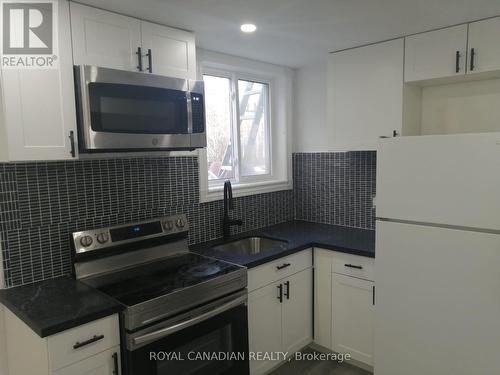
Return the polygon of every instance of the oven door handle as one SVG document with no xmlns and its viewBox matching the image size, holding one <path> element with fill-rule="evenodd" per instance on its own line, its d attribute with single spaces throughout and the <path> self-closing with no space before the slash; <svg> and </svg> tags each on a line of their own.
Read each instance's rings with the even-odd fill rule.
<svg viewBox="0 0 500 375">
<path fill-rule="evenodd" d="M 179 331 L 204 321 L 244 303 L 247 301 L 247 296 L 246 294 L 233 300 L 214 309 L 190 319 L 184 321 L 168 327 L 160 329 L 156 331 L 149 333 L 133 338 L 134 345 L 142 345 L 154 341 L 172 334 Z"/>
</svg>

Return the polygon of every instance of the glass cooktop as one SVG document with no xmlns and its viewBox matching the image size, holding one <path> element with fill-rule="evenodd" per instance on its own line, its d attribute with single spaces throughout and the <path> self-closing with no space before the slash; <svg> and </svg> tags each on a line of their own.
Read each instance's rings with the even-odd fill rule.
<svg viewBox="0 0 500 375">
<path fill-rule="evenodd" d="M 188 253 L 167 258 L 167 259 L 143 265 L 135 268 L 122 271 L 117 274 L 113 282 L 98 287 L 99 290 L 113 297 L 127 306 L 131 306 L 198 284 L 241 269 L 241 267 L 225 262 L 191 253 Z"/>
</svg>

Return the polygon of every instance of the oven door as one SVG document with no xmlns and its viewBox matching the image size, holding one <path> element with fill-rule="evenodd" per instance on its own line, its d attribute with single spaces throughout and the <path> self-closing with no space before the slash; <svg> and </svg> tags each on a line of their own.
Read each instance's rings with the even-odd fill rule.
<svg viewBox="0 0 500 375">
<path fill-rule="evenodd" d="M 192 130 L 192 113 L 191 98 L 187 80 L 135 72 L 131 72 L 90 66 L 75 67 L 79 96 L 78 100 L 80 116 L 79 123 L 81 146 L 81 152 L 149 149 L 153 148 L 162 149 L 183 148 L 187 149 L 191 147 L 190 134 Z"/>
<path fill-rule="evenodd" d="M 134 333 L 126 333 L 126 351 L 124 355 L 126 374 L 131 375 L 200 375 L 204 374 L 217 375 L 249 374 L 248 347 L 248 322 L 246 301 L 248 296 L 245 290 L 236 294 L 220 299 L 189 312 L 180 315 Z"/>
</svg>

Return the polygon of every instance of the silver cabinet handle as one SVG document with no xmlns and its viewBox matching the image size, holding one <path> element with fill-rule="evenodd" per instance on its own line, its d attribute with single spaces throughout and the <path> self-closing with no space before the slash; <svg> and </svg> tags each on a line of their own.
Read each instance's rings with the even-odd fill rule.
<svg viewBox="0 0 500 375">
<path fill-rule="evenodd" d="M 181 330 L 189 327 L 206 320 L 239 305 L 247 301 L 247 294 L 238 298 L 207 312 L 195 317 L 168 327 L 163 328 L 156 331 L 139 336 L 133 339 L 134 344 L 137 345 L 153 341 L 165 337 Z"/>
</svg>

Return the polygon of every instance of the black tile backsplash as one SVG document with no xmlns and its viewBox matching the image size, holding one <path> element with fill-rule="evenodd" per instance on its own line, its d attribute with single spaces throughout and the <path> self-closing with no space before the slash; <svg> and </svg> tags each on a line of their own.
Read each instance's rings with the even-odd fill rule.
<svg viewBox="0 0 500 375">
<path fill-rule="evenodd" d="M 0 163 L 0 247 L 3 251 L 4 273 L 6 286 L 10 287 L 59 276 L 69 272 L 71 259 L 69 235 L 75 231 L 125 223 L 179 213 L 187 213 L 191 228 L 189 242 L 198 243 L 221 237 L 222 201 L 199 203 L 198 159 L 192 156 L 174 157 L 140 157 L 51 162 Z M 284 222 L 295 218 L 313 221 L 374 229 L 374 211 L 371 207 L 371 199 L 375 192 L 375 152 L 354 152 L 348 153 L 294 154 L 294 191 L 290 190 L 235 198 L 234 217 L 245 218 L 243 227 L 232 227 L 235 233 Z"/>
<path fill-rule="evenodd" d="M 71 254 L 69 237 L 74 231 L 120 224 L 179 213 L 186 213 L 191 226 L 189 243 L 198 243 L 221 237 L 222 200 L 199 204 L 199 182 L 197 157 L 146 157 L 50 162 L 16 163 L 0 163 L 0 246 L 3 250 L 4 271 L 6 286 L 14 286 L 63 275 L 70 271 Z M 239 198 L 235 199 L 234 215 L 245 218 L 243 227 L 232 227 L 235 233 L 283 222 L 293 219 L 293 191 L 289 190 Z"/>
<path fill-rule="evenodd" d="M 357 151 L 355 152 L 320 153 L 298 153 L 293 155 L 294 174 L 295 219 L 367 229 L 375 229 L 375 210 L 372 203 L 375 194 L 376 172 L 376 151 Z"/>
</svg>

